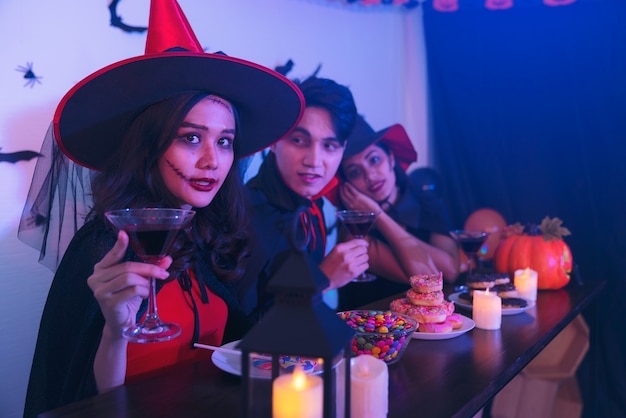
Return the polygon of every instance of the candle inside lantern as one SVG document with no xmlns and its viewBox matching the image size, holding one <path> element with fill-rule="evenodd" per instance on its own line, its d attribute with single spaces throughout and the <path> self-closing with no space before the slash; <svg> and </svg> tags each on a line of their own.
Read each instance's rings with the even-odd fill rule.
<svg viewBox="0 0 626 418">
<path fill-rule="evenodd" d="M 274 380 L 272 390 L 272 404 L 273 418 L 321 418 L 323 415 L 323 380 L 318 376 L 305 374 L 300 366 L 296 366 L 293 373 L 283 375 Z"/>
<path fill-rule="evenodd" d="M 537 295 L 538 275 L 537 271 L 535 271 L 529 268 L 522 270 L 516 270 L 514 273 L 514 284 L 518 293 L 520 297 L 527 299 L 531 301 L 536 301 Z"/>
<path fill-rule="evenodd" d="M 475 290 L 473 294 L 473 319 L 477 328 L 488 330 L 492 330 L 499 329 L 501 325 L 501 315 L 502 305 L 501 298 L 494 293 L 490 293 L 488 288 L 486 291 L 479 290 Z"/>
<path fill-rule="evenodd" d="M 387 416 L 388 408 L 388 367 L 385 362 L 370 355 L 359 355 L 351 360 L 351 416 L 356 417 L 360 417 L 383 418 Z"/>
</svg>

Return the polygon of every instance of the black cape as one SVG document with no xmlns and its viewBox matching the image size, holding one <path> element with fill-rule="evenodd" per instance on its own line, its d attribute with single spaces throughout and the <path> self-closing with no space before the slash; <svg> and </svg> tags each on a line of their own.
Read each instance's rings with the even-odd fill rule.
<svg viewBox="0 0 626 418">
<path fill-rule="evenodd" d="M 293 247 L 290 238 L 295 234 L 298 238 L 307 234 L 311 237 L 305 251 L 312 264 L 319 265 L 325 254 L 325 226 L 322 215 L 323 198 L 311 200 L 300 196 L 294 192 L 285 184 L 278 171 L 273 153 L 270 153 L 263 162 L 257 175 L 246 184 L 249 201 L 252 226 L 251 237 L 252 253 L 244 276 L 240 282 L 239 294 L 245 311 L 254 322 L 258 322 L 273 303 L 273 295 L 266 290 L 268 282 L 283 262 L 279 255 L 288 253 Z M 299 209 L 309 212 L 310 222 L 305 225 L 296 218 Z"/>
</svg>

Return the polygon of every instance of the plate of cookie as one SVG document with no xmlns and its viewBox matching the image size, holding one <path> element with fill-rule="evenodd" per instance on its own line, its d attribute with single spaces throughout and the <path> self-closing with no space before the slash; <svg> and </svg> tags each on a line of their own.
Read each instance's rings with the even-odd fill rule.
<svg viewBox="0 0 626 418">
<path fill-rule="evenodd" d="M 412 338 L 423 340 L 438 340 L 449 339 L 461 336 L 474 328 L 475 324 L 473 320 L 461 314 L 454 314 L 455 318 L 453 319 L 460 321 L 460 326 L 455 329 L 451 323 L 448 329 L 448 326 L 444 324 L 452 322 L 447 319 L 444 323 L 420 324 L 420 328 L 412 334 Z M 452 315 L 448 318 L 452 320 Z"/>
<path fill-rule="evenodd" d="M 214 351 L 211 357 L 213 364 L 217 367 L 226 372 L 234 375 L 241 376 L 241 355 L 236 347 L 239 342 L 238 340 L 222 345 L 223 351 Z M 279 370 L 281 374 L 293 371 L 293 367 L 297 364 L 308 374 L 319 374 L 323 372 L 323 365 L 315 359 L 311 359 L 302 357 L 280 356 L 279 360 L 280 368 Z M 271 379 L 271 358 L 263 355 L 252 355 L 252 366 L 250 370 L 251 377 L 265 379 Z"/>
<path fill-rule="evenodd" d="M 521 313 L 534 307 L 535 306 L 535 302 L 519 297 L 502 297 L 502 315 L 513 315 Z M 472 310 L 472 296 L 470 292 L 456 292 L 449 295 L 448 299 L 454 303 L 458 307 Z"/>
</svg>

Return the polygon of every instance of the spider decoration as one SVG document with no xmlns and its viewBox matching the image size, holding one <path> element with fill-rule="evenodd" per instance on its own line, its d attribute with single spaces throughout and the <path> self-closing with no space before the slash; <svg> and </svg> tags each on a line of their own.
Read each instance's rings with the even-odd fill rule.
<svg viewBox="0 0 626 418">
<path fill-rule="evenodd" d="M 29 86 L 32 87 L 37 83 L 41 84 L 40 78 L 44 78 L 36 75 L 33 71 L 33 62 L 27 62 L 26 66 L 17 66 L 16 71 L 21 71 L 24 75 L 23 78 L 27 80 L 23 87 Z"/>
</svg>

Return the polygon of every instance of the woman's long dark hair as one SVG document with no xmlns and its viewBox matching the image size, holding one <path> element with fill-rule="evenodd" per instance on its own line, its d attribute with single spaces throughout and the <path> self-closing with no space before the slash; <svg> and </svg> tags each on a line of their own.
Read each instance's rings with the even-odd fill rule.
<svg viewBox="0 0 626 418">
<path fill-rule="evenodd" d="M 158 161 L 168 148 L 188 112 L 201 100 L 211 94 L 207 92 L 189 92 L 162 101 L 148 107 L 138 114 L 126 132 L 122 146 L 111 159 L 103 170 L 95 176 L 92 186 L 94 204 L 89 216 L 103 219 L 106 211 L 115 209 L 149 207 L 179 208 L 181 203 L 166 187 L 158 168 Z M 183 235 L 171 253 L 175 261 L 170 269 L 174 271 L 183 271 L 193 266 L 195 253 L 207 254 L 207 261 L 221 280 L 228 281 L 239 277 L 243 272 L 248 251 L 246 228 L 248 223 L 245 211 L 243 187 L 238 168 L 238 158 L 235 154 L 235 161 L 223 184 L 210 205 L 202 208 L 193 208 L 196 212 L 191 224 L 191 231 Z M 237 113 L 233 107 L 238 132 L 239 128 Z"/>
</svg>

